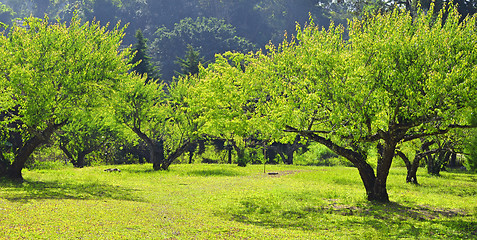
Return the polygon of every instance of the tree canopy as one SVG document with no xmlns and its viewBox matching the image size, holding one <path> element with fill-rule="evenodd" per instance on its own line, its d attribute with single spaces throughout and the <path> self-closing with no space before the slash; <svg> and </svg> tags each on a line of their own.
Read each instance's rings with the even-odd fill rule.
<svg viewBox="0 0 477 240">
<path fill-rule="evenodd" d="M 461 16 L 452 4 L 441 10 L 437 18 L 430 12 L 419 11 L 413 18 L 408 12 L 399 9 L 350 22 L 349 40 L 345 40 L 343 27 L 330 25 L 329 29 L 321 29 L 312 22 L 304 27 L 298 26 L 297 37 L 286 40 L 277 47 L 269 46 L 267 55 L 260 52 L 246 55 L 236 53 L 218 57 L 214 64 L 200 74 L 201 83 L 218 103 L 216 107 L 204 107 L 202 112 L 215 117 L 217 109 L 234 112 L 226 116 L 233 116 L 229 122 L 243 121 L 253 125 L 260 133 L 269 136 L 281 137 L 284 130 L 300 134 L 325 145 L 338 154 L 348 159 L 357 167 L 366 189 L 368 200 L 389 201 L 386 186 L 387 177 L 398 144 L 422 137 L 445 134 L 452 129 L 468 127 L 464 117 L 476 103 L 477 60 L 476 29 L 475 17 L 470 17 L 460 22 Z M 368 151 L 377 151 L 378 155 L 376 173 L 367 161 Z"/>
<path fill-rule="evenodd" d="M 117 82 L 126 75 L 129 70 L 128 61 L 129 49 L 120 50 L 120 46 L 123 35 L 123 30 L 117 26 L 111 31 L 95 22 L 81 23 L 80 19 L 74 17 L 69 23 L 51 22 L 46 16 L 44 19 L 28 18 L 20 25 L 15 26 L 8 36 L 0 34 L 0 88 L 2 92 L 2 100 L 0 104 L 2 141 L 1 159 L 6 167 L 0 171 L 7 172 L 13 178 L 22 179 L 21 172 L 27 159 L 36 148 L 42 144 L 46 143 L 54 132 L 71 120 L 77 118 L 80 112 L 89 110 L 96 107 L 104 106 L 104 101 L 116 86 Z"/>
<path fill-rule="evenodd" d="M 223 20 L 202 17 L 196 19 L 188 18 L 182 19 L 179 23 L 175 24 L 173 29 L 168 29 L 164 27 L 158 29 L 155 34 L 156 38 L 151 46 L 152 56 L 159 62 L 165 79 L 171 79 L 175 72 L 179 72 L 179 69 L 175 62 L 178 57 L 183 57 L 186 53 L 188 46 L 191 46 L 201 52 L 206 60 L 212 60 L 216 53 L 223 53 L 227 51 L 235 51 L 246 52 L 254 50 L 255 46 L 246 39 L 236 36 L 236 31 L 232 25 L 228 24 Z"/>
</svg>

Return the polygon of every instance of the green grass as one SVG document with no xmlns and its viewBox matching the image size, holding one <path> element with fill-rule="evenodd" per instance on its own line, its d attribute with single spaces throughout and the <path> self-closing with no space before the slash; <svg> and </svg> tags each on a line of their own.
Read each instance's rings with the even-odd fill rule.
<svg viewBox="0 0 477 240">
<path fill-rule="evenodd" d="M 392 204 L 373 204 L 365 201 L 365 192 L 356 169 L 341 167 L 267 166 L 267 170 L 279 172 L 277 176 L 263 175 L 263 166 L 249 166 L 245 168 L 229 165 L 172 165 L 170 171 L 154 172 L 151 165 L 99 166 L 81 169 L 65 168 L 66 169 L 24 171 L 25 182 L 21 184 L 0 182 L 0 239 L 477 239 L 477 175 L 444 172 L 442 177 L 430 177 L 422 170 L 418 175 L 421 186 L 405 184 L 405 169 L 393 167 L 388 182 L 388 189 Z M 103 172 L 110 167 L 120 168 L 122 172 Z"/>
</svg>

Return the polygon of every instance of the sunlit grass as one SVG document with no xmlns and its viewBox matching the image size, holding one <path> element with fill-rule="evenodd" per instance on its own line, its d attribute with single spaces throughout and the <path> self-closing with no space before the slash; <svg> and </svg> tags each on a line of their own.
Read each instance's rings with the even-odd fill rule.
<svg viewBox="0 0 477 240">
<path fill-rule="evenodd" d="M 274 176 L 263 173 L 263 166 L 258 165 L 242 168 L 232 165 L 173 165 L 169 171 L 153 172 L 151 165 L 99 166 L 91 168 L 24 171 L 26 181 L 22 184 L 0 182 L 0 239 L 182 239 L 399 239 L 475 239 L 477 235 L 477 175 L 442 172 L 442 177 L 429 177 L 423 169 L 418 175 L 421 186 L 405 184 L 405 169 L 393 168 L 387 185 L 392 203 L 383 205 L 370 203 L 365 200 L 365 192 L 356 169 L 341 167 L 266 166 L 267 170 L 280 173 Z M 119 168 L 122 172 L 103 172 L 109 167 Z"/>
</svg>

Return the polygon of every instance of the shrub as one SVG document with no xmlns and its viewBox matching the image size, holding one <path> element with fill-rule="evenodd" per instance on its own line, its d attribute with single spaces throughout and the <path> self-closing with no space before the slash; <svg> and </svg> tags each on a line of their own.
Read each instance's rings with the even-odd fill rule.
<svg viewBox="0 0 477 240">
<path fill-rule="evenodd" d="M 477 171 L 477 131 L 474 130 L 471 138 L 467 145 L 467 149 L 468 155 L 466 155 L 466 159 L 465 166 L 468 170 L 473 171 Z"/>
<path fill-rule="evenodd" d="M 339 156 L 330 150 L 326 147 L 320 144 L 316 143 L 312 143 L 309 147 L 307 151 L 301 154 L 297 154 L 295 158 L 295 163 L 298 165 L 321 166 L 351 166 L 352 164 L 348 161 Z"/>
</svg>

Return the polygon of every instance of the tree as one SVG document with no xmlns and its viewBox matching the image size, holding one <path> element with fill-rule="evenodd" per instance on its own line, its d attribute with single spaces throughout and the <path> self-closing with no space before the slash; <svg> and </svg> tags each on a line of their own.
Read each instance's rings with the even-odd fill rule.
<svg viewBox="0 0 477 240">
<path fill-rule="evenodd" d="M 405 163 L 407 169 L 406 182 L 409 183 L 418 184 L 417 175 L 417 171 L 420 165 L 420 163 L 423 158 L 427 158 L 427 156 L 434 153 L 434 152 L 430 151 L 429 148 L 430 144 L 431 145 L 435 143 L 432 141 L 428 141 L 424 139 L 421 139 L 421 146 L 419 150 L 415 152 L 414 158 L 412 162 L 410 161 L 408 156 L 402 151 L 400 149 L 396 149 L 396 155 L 398 155 Z"/>
<path fill-rule="evenodd" d="M 178 66 L 174 64 L 175 60 L 179 57 L 184 56 L 189 45 L 202 53 L 206 61 L 212 60 L 216 53 L 223 53 L 227 51 L 232 51 L 247 52 L 254 49 L 254 45 L 246 39 L 236 36 L 236 32 L 232 25 L 224 23 L 225 21 L 214 18 L 206 18 L 204 17 L 193 20 L 192 18 L 186 18 L 175 24 L 173 29 L 162 27 L 158 29 L 155 34 L 156 38 L 153 43 L 151 48 L 153 53 L 152 57 L 155 61 L 159 62 L 161 70 L 166 81 L 170 81 L 175 72 L 179 71 Z"/>
<path fill-rule="evenodd" d="M 150 62 L 150 58 L 147 53 L 148 50 L 147 45 L 147 39 L 145 39 L 141 30 L 137 30 L 135 35 L 137 40 L 136 44 L 134 45 L 132 50 L 133 52 L 133 56 L 131 62 L 134 66 L 132 70 L 142 76 L 147 76 L 147 82 L 158 77 L 158 74 L 156 70 Z"/>
<path fill-rule="evenodd" d="M 434 13 L 434 14 L 438 14 L 442 8 L 449 4 L 453 4 L 457 7 L 457 11 L 461 14 L 461 20 L 463 20 L 466 16 L 474 14 L 477 10 L 477 4 L 475 1 L 461 0 L 344 0 L 340 3 L 346 6 L 347 10 L 355 15 L 364 16 L 369 13 L 374 14 L 378 12 L 387 11 L 391 11 L 396 8 L 402 8 L 414 15 L 422 9 L 427 11 L 431 9 Z"/>
<path fill-rule="evenodd" d="M 176 63 L 180 65 L 181 69 L 180 75 L 183 76 L 194 75 L 198 74 L 199 70 L 199 65 L 205 63 L 204 57 L 200 57 L 200 52 L 195 50 L 194 49 L 191 45 L 188 45 L 187 48 L 188 49 L 184 58 L 185 59 L 179 58 L 177 59 Z"/>
<path fill-rule="evenodd" d="M 21 172 L 29 156 L 41 145 L 47 142 L 51 135 L 70 121 L 78 117 L 78 113 L 91 110 L 97 106 L 103 101 L 104 97 L 109 95 L 119 79 L 125 76 L 129 69 L 128 63 L 129 49 L 119 51 L 123 30 L 116 26 L 112 31 L 108 31 L 95 22 L 81 23 L 80 19 L 75 17 L 68 23 L 50 22 L 46 16 L 44 19 L 29 18 L 25 19 L 25 26 L 15 26 L 8 36 L 0 35 L 0 87 L 2 94 L 0 109 L 0 124 L 2 136 L 1 157 L 4 162 L 4 168 L 0 169 L 0 173 L 14 179 L 22 180 Z"/>
<path fill-rule="evenodd" d="M 218 93 L 213 96 L 241 106 L 227 110 L 237 109 L 234 120 L 243 119 L 270 136 L 282 137 L 280 131 L 294 132 L 324 145 L 350 161 L 357 168 L 365 187 L 368 200 L 389 202 L 386 184 L 390 168 L 398 144 L 427 136 L 442 135 L 453 129 L 471 127 L 464 124 L 462 116 L 476 101 L 476 72 L 477 66 L 475 18 L 469 18 L 460 23 L 460 16 L 453 6 L 441 10 L 438 17 L 434 18 L 431 11 L 426 13 L 421 11 L 413 18 L 407 12 L 397 9 L 390 13 L 385 13 L 350 22 L 349 40 L 344 40 L 342 27 L 330 26 L 329 30 L 319 29 L 312 22 L 302 29 L 299 25 L 296 39 L 286 40 L 278 47 L 269 46 L 267 56 L 259 52 L 255 54 L 228 54 L 227 58 L 219 57 L 216 64 L 199 76 L 202 83 Z M 372 150 L 378 152 L 376 172 L 367 161 L 367 153 Z M 253 111 L 242 111 L 246 107 L 252 107 Z M 246 68 L 241 68 L 238 63 L 245 63 Z M 291 141 L 296 136 L 292 134 L 287 140 Z M 448 18 L 443 21 L 444 13 Z"/>
<path fill-rule="evenodd" d="M 84 113 L 82 117 L 72 120 L 56 133 L 59 137 L 59 147 L 68 158 L 73 165 L 73 166 L 81 168 L 87 165 L 86 156 L 91 153 L 98 150 L 113 138 L 119 135 L 118 131 L 114 129 L 110 122 L 105 117 L 98 113 Z"/>
<path fill-rule="evenodd" d="M 2 23 L 6 25 L 10 25 L 12 21 L 14 14 L 15 14 L 11 8 L 4 4 L 0 2 L 0 23 Z M 1 24 L 0 26 L 1 28 Z"/>
<path fill-rule="evenodd" d="M 168 95 L 164 94 L 164 86 L 153 81 L 145 82 L 141 77 L 132 73 L 128 79 L 122 82 L 113 102 L 113 107 L 117 121 L 127 127 L 146 143 L 154 170 L 167 170 L 171 163 L 183 154 L 188 149 L 192 141 L 192 136 L 191 125 L 192 119 L 188 117 L 187 110 L 182 101 L 187 91 L 186 83 L 181 80 L 175 84 L 171 84 L 167 89 Z"/>
<path fill-rule="evenodd" d="M 93 1 L 85 1 L 82 6 L 84 12 L 85 18 L 91 21 L 95 20 L 96 21 L 100 22 L 104 25 L 111 23 L 118 22 L 118 15 L 117 15 L 120 5 L 120 1 L 112 0 L 95 0 Z"/>
</svg>

